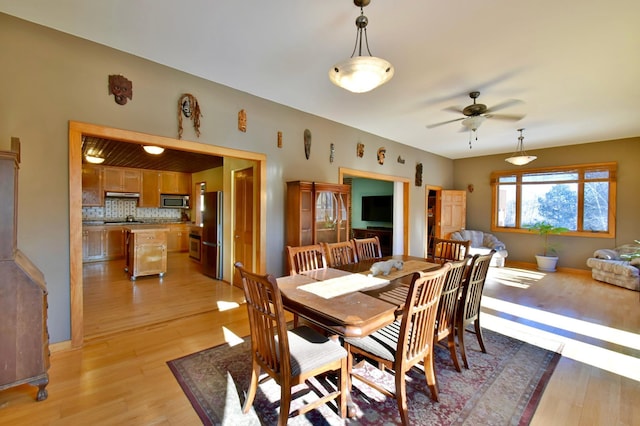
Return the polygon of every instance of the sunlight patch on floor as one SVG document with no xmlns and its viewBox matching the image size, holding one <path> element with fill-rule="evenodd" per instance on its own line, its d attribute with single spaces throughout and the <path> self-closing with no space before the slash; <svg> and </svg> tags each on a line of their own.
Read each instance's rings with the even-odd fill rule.
<svg viewBox="0 0 640 426">
<path fill-rule="evenodd" d="M 225 327 L 222 327 L 222 330 L 225 337 L 225 340 L 229 346 L 235 346 L 244 342 L 244 339 Z"/>
<path fill-rule="evenodd" d="M 564 345 L 561 351 L 562 356 L 640 382 L 640 359 L 602 348 L 573 339 L 545 331 L 486 313 L 482 313 L 482 327 L 526 342 L 556 352 L 560 344 Z"/>
<path fill-rule="evenodd" d="M 483 296 L 481 303 L 482 307 L 509 314 L 530 320 L 553 327 L 616 344 L 622 346 L 631 348 L 636 350 L 640 350 L 640 335 L 635 333 L 629 332 L 598 324 L 536 309 L 497 299 L 487 296 Z"/>
<path fill-rule="evenodd" d="M 505 267 L 503 268 L 489 268 L 489 277 L 494 281 L 500 284 L 508 286 L 526 289 L 530 286 L 530 284 L 538 281 L 544 278 L 545 274 L 541 272 L 514 268 Z"/>
<path fill-rule="evenodd" d="M 234 309 L 239 307 L 240 306 L 238 303 L 234 302 L 222 301 L 220 300 L 216 302 L 219 311 L 224 311 Z"/>
</svg>

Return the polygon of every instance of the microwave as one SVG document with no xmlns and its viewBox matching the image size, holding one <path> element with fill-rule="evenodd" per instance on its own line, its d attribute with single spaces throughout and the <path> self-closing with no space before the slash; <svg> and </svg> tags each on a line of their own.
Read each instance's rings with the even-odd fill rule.
<svg viewBox="0 0 640 426">
<path fill-rule="evenodd" d="M 160 196 L 160 208 L 177 208 L 184 209 L 189 208 L 189 195 L 162 194 Z"/>
</svg>

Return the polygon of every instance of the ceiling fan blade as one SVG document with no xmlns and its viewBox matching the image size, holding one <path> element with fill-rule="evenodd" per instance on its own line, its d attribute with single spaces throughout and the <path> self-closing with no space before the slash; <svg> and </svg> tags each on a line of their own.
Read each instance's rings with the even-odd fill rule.
<svg viewBox="0 0 640 426">
<path fill-rule="evenodd" d="M 452 106 L 450 107 L 444 108 L 443 111 L 449 111 L 461 114 L 463 114 L 463 109 L 465 108 L 458 106 Z"/>
<path fill-rule="evenodd" d="M 489 113 L 500 110 L 519 104 L 523 103 L 523 101 L 515 99 L 511 99 L 500 103 L 490 108 L 488 108 L 486 112 Z"/>
<path fill-rule="evenodd" d="M 488 118 L 500 120 L 514 121 L 518 121 L 524 118 L 525 116 L 526 115 L 506 114 L 487 114 L 486 117 Z"/>
<path fill-rule="evenodd" d="M 460 118 L 454 119 L 442 122 L 429 125 L 425 126 L 429 129 L 454 122 L 463 120 L 464 119 L 468 117 L 462 117 Z"/>
</svg>

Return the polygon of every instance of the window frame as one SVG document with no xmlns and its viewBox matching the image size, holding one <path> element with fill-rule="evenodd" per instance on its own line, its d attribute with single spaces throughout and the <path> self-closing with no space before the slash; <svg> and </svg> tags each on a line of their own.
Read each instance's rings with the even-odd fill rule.
<svg viewBox="0 0 640 426">
<path fill-rule="evenodd" d="M 616 208 L 617 162 L 612 162 L 573 165 L 526 169 L 493 171 L 490 176 L 490 182 L 492 194 L 491 210 L 491 232 L 532 233 L 533 231 L 521 227 L 522 189 L 524 175 L 559 173 L 578 173 L 578 180 L 573 180 L 548 181 L 544 183 L 578 183 L 577 206 L 577 225 L 579 230 L 566 232 L 562 235 L 602 238 L 614 238 L 616 233 Z M 584 207 L 584 191 L 585 183 L 599 181 L 605 181 L 609 183 L 608 214 L 608 231 L 588 231 L 580 230 L 583 225 Z M 498 226 L 498 189 L 500 185 L 499 179 L 506 177 L 515 177 L 516 199 L 516 227 Z M 584 179 L 585 173 L 606 170 L 610 173 L 608 178 L 603 180 L 591 179 Z"/>
</svg>

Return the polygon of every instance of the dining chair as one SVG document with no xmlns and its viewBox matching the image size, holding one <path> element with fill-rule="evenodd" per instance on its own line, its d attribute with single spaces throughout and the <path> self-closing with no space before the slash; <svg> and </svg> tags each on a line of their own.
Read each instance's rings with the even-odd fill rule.
<svg viewBox="0 0 640 426">
<path fill-rule="evenodd" d="M 325 251 L 321 244 L 314 244 L 316 245 L 296 246 L 298 247 L 286 246 L 289 269 L 289 275 L 294 275 L 311 270 L 318 269 L 327 268 L 327 264 Z"/>
<path fill-rule="evenodd" d="M 457 261 L 462 259 L 469 254 L 470 240 L 463 240 L 465 241 L 442 239 L 437 237 L 433 239 L 433 252 L 429 259 L 435 263 L 443 263 L 449 261 Z"/>
<path fill-rule="evenodd" d="M 378 236 L 375 236 L 367 238 L 353 239 L 354 245 L 356 249 L 356 253 L 359 261 L 382 258 L 382 254 L 380 242 Z"/>
<path fill-rule="evenodd" d="M 480 308 L 483 289 L 491 260 L 496 250 L 491 250 L 490 253 L 483 255 L 478 254 L 474 255 L 468 268 L 468 272 L 462 284 L 462 290 L 460 299 L 458 303 L 456 318 L 456 333 L 458 337 L 458 343 L 465 368 L 469 369 L 466 353 L 464 339 L 465 331 L 474 332 L 476 336 L 482 352 L 486 354 L 486 349 L 484 344 L 480 322 Z M 465 329 L 472 322 L 474 326 L 474 331 Z"/>
<path fill-rule="evenodd" d="M 241 275 L 250 325 L 252 368 L 250 384 L 242 412 L 247 413 L 253 404 L 260 381 L 260 372 L 265 372 L 279 384 L 281 389 L 278 425 L 283 426 L 287 424 L 292 397 L 292 388 L 310 378 L 334 371 L 338 371 L 337 390 L 327 390 L 327 394 L 293 412 L 291 416 L 303 414 L 336 398 L 338 412 L 342 418 L 346 418 L 348 385 L 348 353 L 339 343 L 324 336 L 305 326 L 298 327 L 288 330 L 280 291 L 275 278 L 270 274 L 260 275 L 247 271 L 239 261 L 235 265 Z"/>
<path fill-rule="evenodd" d="M 464 278 L 468 261 L 471 257 L 469 256 L 461 260 L 450 262 L 451 267 L 447 273 L 440 298 L 436 317 L 434 343 L 439 343 L 446 338 L 448 349 L 457 372 L 461 372 L 456 350 L 455 333 L 456 310 L 460 293 L 460 287 Z"/>
<path fill-rule="evenodd" d="M 342 241 L 344 242 L 326 243 L 322 243 L 326 254 L 327 262 L 329 267 L 335 267 L 358 262 L 358 259 L 353 241 Z"/>
<path fill-rule="evenodd" d="M 349 353 L 349 369 L 352 377 L 356 377 L 387 396 L 396 398 L 403 426 L 409 424 L 406 395 L 406 373 L 416 364 L 423 363 L 425 377 L 433 400 L 438 401 L 438 388 L 434 368 L 433 349 L 434 329 L 438 303 L 446 275 L 451 267 L 449 263 L 436 270 L 428 272 L 414 273 L 400 319 L 389 325 L 367 336 L 360 338 L 344 338 L 345 347 Z M 395 393 L 379 384 L 352 371 L 354 355 L 361 355 L 377 363 L 379 368 L 388 368 L 395 373 Z"/>
</svg>

